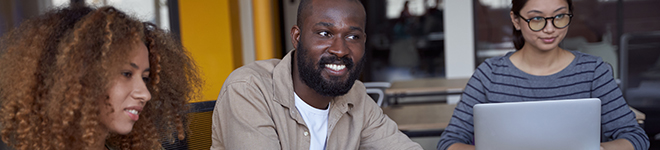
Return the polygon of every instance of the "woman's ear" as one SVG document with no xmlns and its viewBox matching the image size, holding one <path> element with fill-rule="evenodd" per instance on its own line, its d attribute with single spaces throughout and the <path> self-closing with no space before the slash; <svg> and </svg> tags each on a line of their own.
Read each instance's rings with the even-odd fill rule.
<svg viewBox="0 0 660 150">
<path fill-rule="evenodd" d="M 512 23 L 514 26 L 516 30 L 521 30 L 520 25 L 520 18 L 516 15 L 515 15 L 513 11 L 510 11 L 510 16 Z"/>
</svg>

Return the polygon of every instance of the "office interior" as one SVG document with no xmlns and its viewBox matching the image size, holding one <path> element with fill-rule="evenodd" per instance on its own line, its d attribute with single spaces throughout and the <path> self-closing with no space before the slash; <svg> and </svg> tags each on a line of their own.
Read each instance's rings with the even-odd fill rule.
<svg viewBox="0 0 660 150">
<path fill-rule="evenodd" d="M 509 17 L 511 0 L 361 0 L 367 12 L 367 37 L 366 52 L 367 62 L 360 78 L 367 86 L 375 101 L 382 106 L 384 112 L 399 124 L 401 130 L 426 149 L 435 149 L 439 136 L 442 132 L 442 120 L 448 120 L 451 116 L 452 105 L 458 101 L 463 87 L 478 65 L 488 58 L 502 55 L 515 50 L 512 41 L 512 27 Z M 289 31 L 296 22 L 298 0 L 0 0 L 0 35 L 3 35 L 26 19 L 43 13 L 50 9 L 76 3 L 98 6 L 111 5 L 170 31 L 186 47 L 200 67 L 205 81 L 203 99 L 192 101 L 194 110 L 190 113 L 195 117 L 191 124 L 192 134 L 186 140 L 166 145 L 167 149 L 207 149 L 210 145 L 210 117 L 214 102 L 226 77 L 235 69 L 255 61 L 282 57 L 293 48 L 290 38 Z M 561 44 L 562 48 L 599 56 L 612 65 L 615 78 L 628 103 L 638 113 L 638 120 L 651 140 L 651 149 L 660 149 L 660 93 L 660 45 L 660 5 L 659 0 L 573 0 L 574 14 L 567 36 Z"/>
</svg>

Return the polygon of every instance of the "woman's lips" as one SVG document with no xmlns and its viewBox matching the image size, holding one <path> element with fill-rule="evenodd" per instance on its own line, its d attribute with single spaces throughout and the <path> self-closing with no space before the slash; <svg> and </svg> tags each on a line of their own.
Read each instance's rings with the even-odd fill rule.
<svg viewBox="0 0 660 150">
<path fill-rule="evenodd" d="M 139 119 L 139 115 L 133 112 L 127 111 L 124 112 L 132 119 L 130 120 L 137 121 Z"/>
<path fill-rule="evenodd" d="M 554 38 L 541 38 L 541 40 L 545 43 L 553 43 L 554 42 L 556 38 L 552 37 Z"/>
<path fill-rule="evenodd" d="M 142 111 L 143 107 L 141 106 L 133 106 L 131 107 L 125 108 L 124 111 L 129 117 L 130 118 L 132 119 L 130 120 L 137 121 L 139 118 L 139 113 Z"/>
</svg>

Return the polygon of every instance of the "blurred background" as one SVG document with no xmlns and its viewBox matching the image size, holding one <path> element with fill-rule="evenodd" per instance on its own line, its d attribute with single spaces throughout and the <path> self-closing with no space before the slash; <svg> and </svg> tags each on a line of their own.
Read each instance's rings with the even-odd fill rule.
<svg viewBox="0 0 660 150">
<path fill-rule="evenodd" d="M 404 132 L 428 149 L 434 149 L 443 127 L 442 122 L 452 111 L 440 111 L 458 100 L 463 87 L 478 65 L 488 58 L 501 55 L 515 50 L 512 41 L 512 27 L 509 15 L 512 0 L 361 0 L 367 11 L 367 33 L 366 56 L 368 61 L 360 79 L 373 91 L 374 98 L 383 108 L 384 112 L 396 121 Z M 194 122 L 193 137 L 170 149 L 207 149 L 210 144 L 210 122 L 203 119 L 210 116 L 214 102 L 226 77 L 236 68 L 255 61 L 273 58 L 280 58 L 293 48 L 289 35 L 291 27 L 295 24 L 299 0 L 0 0 L 0 35 L 6 33 L 26 19 L 43 13 L 51 9 L 68 5 L 72 3 L 85 4 L 98 7 L 108 5 L 114 6 L 145 21 L 152 22 L 169 31 L 189 50 L 200 67 L 206 82 L 203 99 L 194 101 L 197 107 L 193 114 L 200 115 L 198 122 Z M 651 149 L 660 149 L 660 89 L 660 6 L 660 0 L 574 0 L 574 16 L 568 34 L 560 46 L 566 49 L 579 51 L 601 57 L 613 66 L 616 78 L 630 106 L 644 115 L 641 123 L 651 140 Z M 418 125 L 434 125 L 425 128 Z M 410 111 L 405 108 L 418 110 Z"/>
</svg>

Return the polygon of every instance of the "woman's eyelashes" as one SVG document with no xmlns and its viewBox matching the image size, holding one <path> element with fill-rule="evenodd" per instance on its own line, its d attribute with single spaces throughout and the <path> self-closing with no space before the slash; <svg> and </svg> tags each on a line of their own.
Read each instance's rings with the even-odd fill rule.
<svg viewBox="0 0 660 150">
<path fill-rule="evenodd" d="M 534 21 L 540 21 L 545 20 L 544 17 L 536 16 L 538 17 L 533 17 L 529 20 Z"/>
<path fill-rule="evenodd" d="M 151 78 L 147 76 L 148 77 L 142 77 L 142 79 L 145 83 L 149 83 L 151 80 Z"/>
<path fill-rule="evenodd" d="M 128 79 L 132 78 L 133 76 L 133 72 L 129 71 L 124 71 L 120 74 Z M 144 82 L 147 83 L 151 81 L 151 79 L 147 73 L 146 75 L 144 75 L 141 77 Z"/>
<path fill-rule="evenodd" d="M 132 72 L 128 71 L 123 71 L 121 72 L 122 76 L 123 76 L 127 78 L 131 78 L 133 74 Z"/>
</svg>

